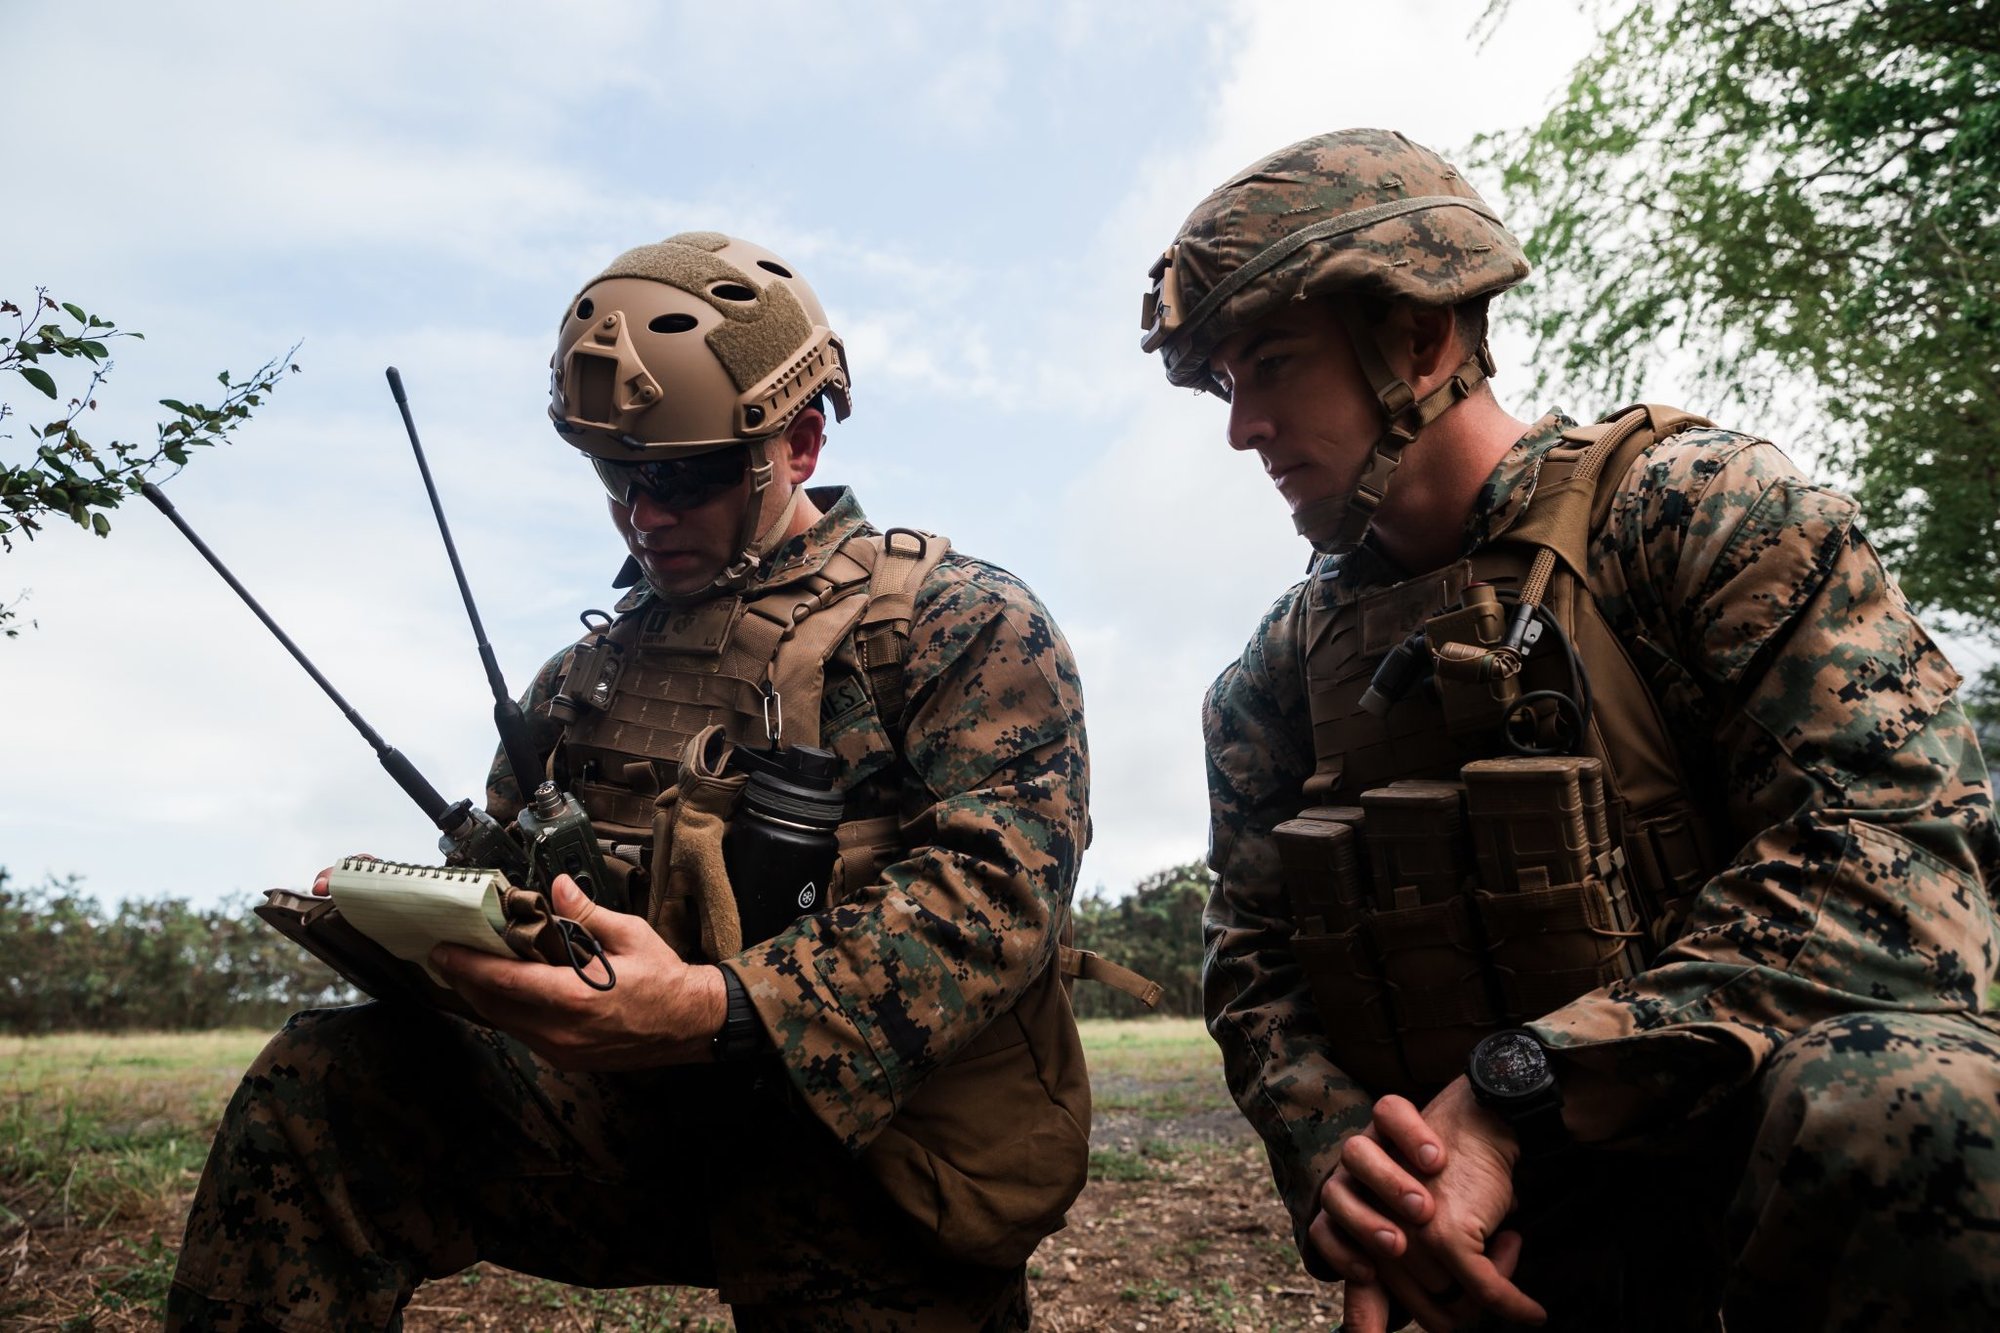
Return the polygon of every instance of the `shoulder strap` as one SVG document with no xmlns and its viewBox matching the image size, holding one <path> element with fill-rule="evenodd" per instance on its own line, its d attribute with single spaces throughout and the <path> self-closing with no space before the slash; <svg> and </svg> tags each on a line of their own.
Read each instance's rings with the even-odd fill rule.
<svg viewBox="0 0 2000 1333">
<path fill-rule="evenodd" d="M 1673 408 L 1640 403 L 1613 414 L 1594 424 L 1565 431 L 1563 439 L 1581 448 L 1555 451 L 1546 460 L 1526 514 L 1503 534 L 1505 540 L 1534 545 L 1552 553 L 1580 577 L 1587 575 L 1589 537 L 1607 518 L 1622 479 L 1634 461 L 1658 441 L 1685 429 L 1712 425 L 1707 419 Z"/>
<path fill-rule="evenodd" d="M 950 549 L 948 538 L 907 528 L 891 528 L 877 540 L 865 608 L 856 627 L 853 640 L 880 723 L 892 736 L 899 730 L 906 702 L 903 675 L 916 594 Z"/>
</svg>

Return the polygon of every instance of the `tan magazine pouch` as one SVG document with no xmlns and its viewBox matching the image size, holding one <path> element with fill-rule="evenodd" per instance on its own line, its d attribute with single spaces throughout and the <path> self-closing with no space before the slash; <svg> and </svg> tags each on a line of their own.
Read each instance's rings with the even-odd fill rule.
<svg viewBox="0 0 2000 1333">
<path fill-rule="evenodd" d="M 1003 1269 L 1022 1264 L 1043 1238 L 1056 1230 L 1087 1179 L 1090 1088 L 1062 969 L 1052 964 L 1043 970 L 1012 1010 L 1000 1016 L 918 1089 L 865 1151 L 861 1160 L 895 1204 L 935 1237 L 936 1248 L 949 1259 Z"/>
<path fill-rule="evenodd" d="M 1624 856 L 1611 845 L 1600 762 L 1588 757 L 1548 756 L 1479 760 L 1463 768 L 1481 888 L 1475 895 L 1506 1023 L 1529 1023 L 1576 997 L 1639 970 L 1641 933 L 1624 872 Z"/>
</svg>

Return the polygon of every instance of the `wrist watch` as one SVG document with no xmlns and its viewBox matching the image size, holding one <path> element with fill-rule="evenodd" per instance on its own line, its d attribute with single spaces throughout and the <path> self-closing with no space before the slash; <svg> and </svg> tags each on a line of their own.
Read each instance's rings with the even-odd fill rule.
<svg viewBox="0 0 2000 1333">
<path fill-rule="evenodd" d="M 1544 1047 L 1531 1031 L 1517 1028 L 1492 1033 L 1475 1045 L 1468 1062 L 1468 1077 L 1477 1102 L 1500 1116 L 1514 1131 L 1526 1162 L 1558 1156 L 1575 1146 L 1561 1115 L 1563 1102 Z"/>
<path fill-rule="evenodd" d="M 721 968 L 726 996 L 725 1016 L 721 1028 L 711 1040 L 712 1058 L 719 1063 L 732 1063 L 744 1061 L 758 1054 L 764 1047 L 763 1033 L 756 1013 L 743 984 L 731 969 Z"/>
</svg>

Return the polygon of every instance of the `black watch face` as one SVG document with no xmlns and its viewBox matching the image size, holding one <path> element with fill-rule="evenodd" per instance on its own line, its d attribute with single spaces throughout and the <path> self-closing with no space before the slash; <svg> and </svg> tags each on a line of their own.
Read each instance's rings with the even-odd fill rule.
<svg viewBox="0 0 2000 1333">
<path fill-rule="evenodd" d="M 1489 1038 L 1481 1044 L 1477 1065 L 1479 1080 L 1491 1094 L 1504 1098 L 1520 1098 L 1539 1091 L 1552 1080 L 1544 1050 L 1533 1037 L 1525 1033 L 1509 1032 Z"/>
</svg>

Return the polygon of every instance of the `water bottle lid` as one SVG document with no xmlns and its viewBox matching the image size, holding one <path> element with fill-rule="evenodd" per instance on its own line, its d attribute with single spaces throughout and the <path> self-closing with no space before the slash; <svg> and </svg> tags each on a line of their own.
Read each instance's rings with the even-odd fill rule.
<svg viewBox="0 0 2000 1333">
<path fill-rule="evenodd" d="M 775 751 L 759 751 L 738 747 L 732 754 L 728 767 L 749 773 L 742 798 L 747 808 L 790 823 L 829 830 L 838 824 L 844 813 L 844 794 L 833 785 L 840 763 L 838 757 L 818 747 L 794 746 Z"/>
</svg>

